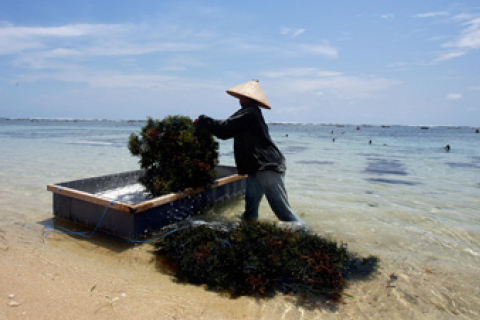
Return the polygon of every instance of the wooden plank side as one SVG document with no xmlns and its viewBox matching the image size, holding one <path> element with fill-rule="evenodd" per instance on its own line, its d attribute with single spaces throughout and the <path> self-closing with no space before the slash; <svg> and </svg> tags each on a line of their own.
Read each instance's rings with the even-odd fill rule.
<svg viewBox="0 0 480 320">
<path fill-rule="evenodd" d="M 200 193 L 206 190 L 203 188 L 198 188 L 196 189 L 188 189 L 182 192 L 168 194 L 136 205 L 130 205 L 116 201 L 110 205 L 110 208 L 129 213 L 138 213 L 153 208 Z M 56 185 L 47 185 L 47 190 L 51 192 L 60 194 L 69 197 L 106 207 L 110 204 L 111 200 L 103 198 L 84 192 Z M 217 179 L 211 188 L 216 188 L 239 180 L 246 179 L 246 175 L 233 174 L 233 175 L 219 179 Z"/>
<path fill-rule="evenodd" d="M 198 188 L 196 189 L 188 189 L 182 192 L 168 194 L 148 201 L 143 202 L 134 206 L 133 205 L 134 213 L 138 213 L 144 211 L 175 201 L 200 193 L 206 190 L 205 188 Z M 245 179 L 246 175 L 235 174 L 230 176 L 216 180 L 211 188 L 215 188 L 240 180 Z"/>
<path fill-rule="evenodd" d="M 47 185 L 47 190 L 61 195 L 77 199 L 83 201 L 95 204 L 100 206 L 107 207 L 124 212 L 130 213 L 134 213 L 135 210 L 133 206 L 116 201 L 110 205 L 111 200 L 99 197 L 91 194 L 61 186 L 55 185 Z"/>
</svg>

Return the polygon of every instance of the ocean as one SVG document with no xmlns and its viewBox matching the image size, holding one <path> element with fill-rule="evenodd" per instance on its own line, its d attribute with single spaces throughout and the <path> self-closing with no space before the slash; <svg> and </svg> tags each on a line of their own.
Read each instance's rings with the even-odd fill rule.
<svg viewBox="0 0 480 320">
<path fill-rule="evenodd" d="M 447 319 L 451 317 L 474 318 L 480 315 L 480 136 L 473 127 L 343 125 L 339 124 L 299 124 L 273 123 L 269 125 L 271 136 L 287 159 L 286 187 L 292 208 L 314 232 L 347 244 L 349 250 L 362 256 L 375 255 L 380 258 L 380 270 L 373 279 L 352 283 L 347 291 L 355 298 L 347 303 L 354 304 L 357 311 L 364 315 L 381 314 L 399 317 Z M 138 159 L 130 155 L 127 146 L 129 135 L 139 131 L 144 122 L 140 121 L 11 119 L 2 118 L 0 123 L 0 230 L 11 225 L 22 226 L 26 235 L 43 233 L 52 216 L 52 195 L 45 190 L 48 184 L 139 169 Z M 239 221 L 244 203 L 240 200 L 212 209 L 197 218 L 209 221 Z M 234 165 L 232 140 L 220 141 L 220 164 Z M 263 199 L 260 216 L 266 220 L 277 220 Z M 385 279 L 396 280 L 395 285 L 388 286 Z"/>
</svg>

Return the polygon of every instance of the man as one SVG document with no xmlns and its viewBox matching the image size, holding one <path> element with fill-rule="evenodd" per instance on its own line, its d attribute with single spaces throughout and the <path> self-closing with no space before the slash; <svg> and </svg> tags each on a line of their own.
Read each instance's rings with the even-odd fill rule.
<svg viewBox="0 0 480 320">
<path fill-rule="evenodd" d="M 230 88 L 227 93 L 239 99 L 241 109 L 225 120 L 215 120 L 204 115 L 200 116 L 197 121 L 197 125 L 208 130 L 219 139 L 234 139 L 234 155 L 239 174 L 248 174 L 246 190 L 244 220 L 248 222 L 256 221 L 258 217 L 258 211 L 261 200 L 264 194 L 271 208 L 281 221 L 300 221 L 289 205 L 284 181 L 284 177 L 286 169 L 285 158 L 270 137 L 268 127 L 259 108 L 271 109 L 270 105 L 257 80 L 253 80 Z"/>
</svg>

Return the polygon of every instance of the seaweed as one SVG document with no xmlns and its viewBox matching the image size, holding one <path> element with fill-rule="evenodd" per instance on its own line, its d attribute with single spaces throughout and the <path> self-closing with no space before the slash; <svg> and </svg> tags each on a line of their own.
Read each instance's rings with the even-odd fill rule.
<svg viewBox="0 0 480 320">
<path fill-rule="evenodd" d="M 176 226 L 165 229 L 165 236 L 154 244 L 162 265 L 180 281 L 199 285 L 203 284 L 212 290 L 229 294 L 232 298 L 245 295 L 263 297 L 271 297 L 278 293 L 298 295 L 303 299 L 322 297 L 334 301 L 340 301 L 343 296 L 343 290 L 348 284 L 346 278 L 354 279 L 356 274 L 365 277 L 373 273 L 378 265 L 377 257 L 359 258 L 348 252 L 346 244 L 340 244 L 307 231 L 288 227 L 284 228 L 269 222 L 256 222 L 254 223 L 244 223 L 228 226 L 222 224 L 210 225 L 206 224 L 181 226 Z"/>
<path fill-rule="evenodd" d="M 139 181 L 153 197 L 169 193 L 182 191 L 188 188 L 208 188 L 215 180 L 217 176 L 216 167 L 218 163 L 218 144 L 212 135 L 204 129 L 196 127 L 191 119 L 185 116 L 168 116 L 162 120 L 153 120 L 150 116 L 139 134 L 131 133 L 128 146 L 132 155 L 139 157 L 139 163 L 144 172 Z"/>
</svg>

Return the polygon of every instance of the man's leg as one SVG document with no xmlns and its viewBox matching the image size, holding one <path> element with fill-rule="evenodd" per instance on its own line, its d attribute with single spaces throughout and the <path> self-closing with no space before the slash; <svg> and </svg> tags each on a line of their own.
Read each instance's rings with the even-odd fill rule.
<svg viewBox="0 0 480 320">
<path fill-rule="evenodd" d="M 245 204 L 244 221 L 250 221 L 258 219 L 259 212 L 258 211 L 261 200 L 264 194 L 263 188 L 260 185 L 256 176 L 257 172 L 253 174 L 249 174 L 247 178 L 246 185 Z"/>
<path fill-rule="evenodd" d="M 284 182 L 284 173 L 280 173 L 275 171 L 267 170 L 263 171 L 256 172 L 258 182 L 263 189 L 266 197 L 272 209 L 279 219 L 283 221 L 301 221 L 293 211 L 290 206 L 288 200 L 287 194 Z"/>
</svg>

